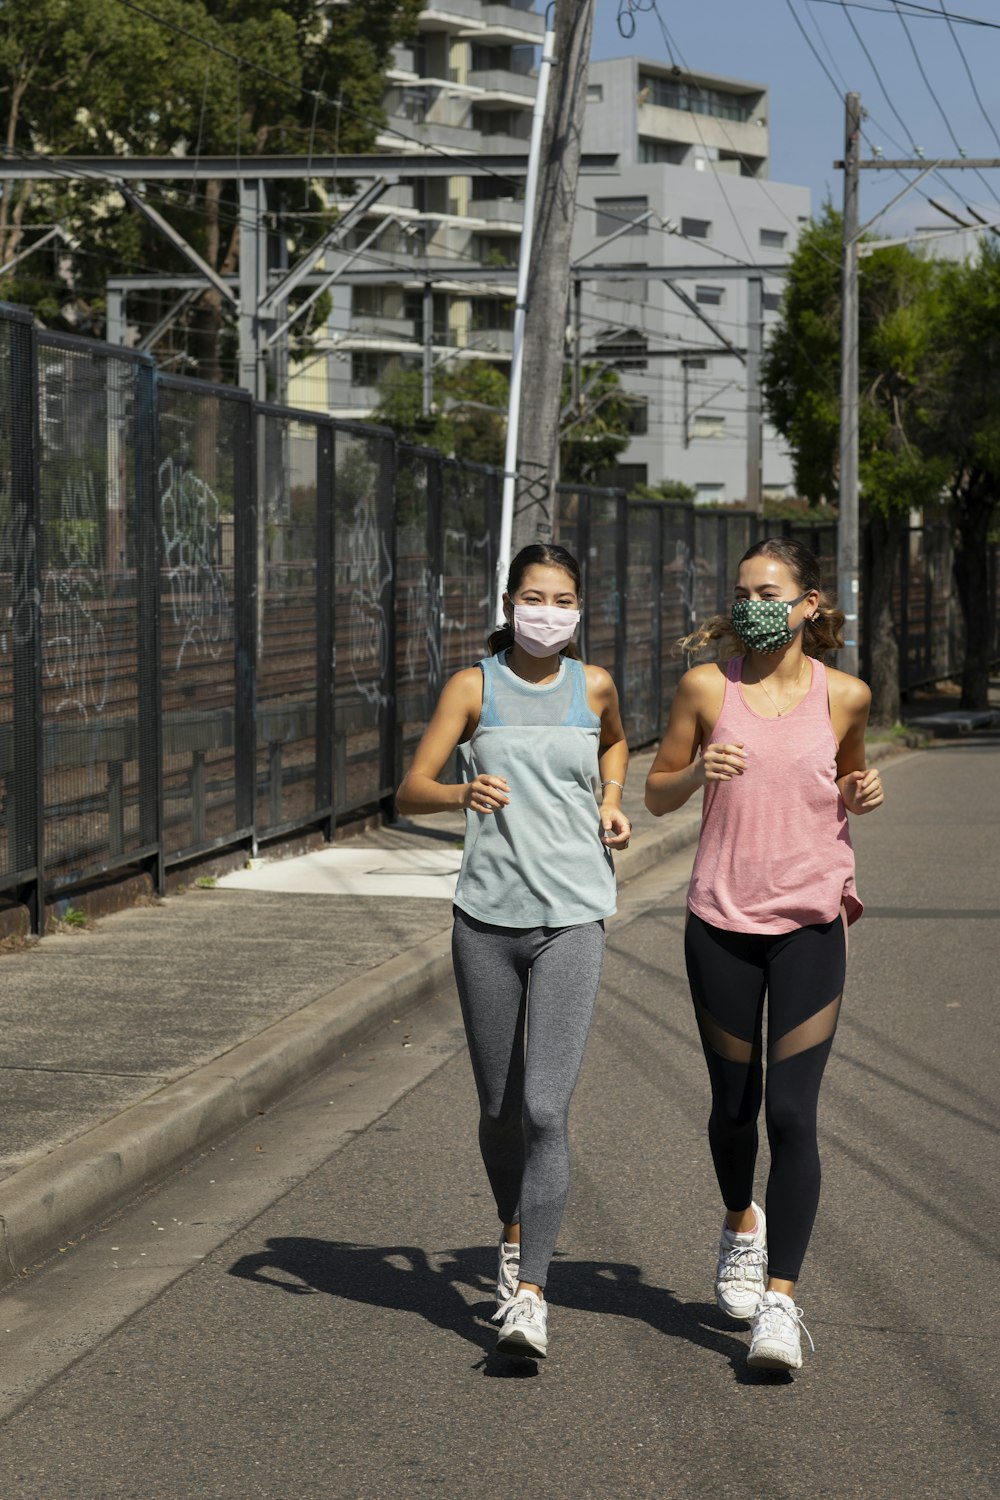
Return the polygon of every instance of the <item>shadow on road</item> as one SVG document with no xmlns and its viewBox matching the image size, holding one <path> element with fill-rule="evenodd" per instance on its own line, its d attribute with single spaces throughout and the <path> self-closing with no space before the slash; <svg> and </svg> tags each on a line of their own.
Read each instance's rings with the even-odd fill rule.
<svg viewBox="0 0 1000 1500">
<path fill-rule="evenodd" d="M 498 1356 L 494 1349 L 495 1331 L 488 1321 L 494 1309 L 495 1252 L 485 1247 L 468 1247 L 435 1253 L 432 1260 L 424 1249 L 412 1246 L 376 1246 L 303 1237 L 275 1237 L 260 1252 L 239 1258 L 230 1268 L 230 1275 L 294 1295 L 326 1294 L 375 1307 L 415 1313 L 441 1329 L 460 1335 L 482 1352 L 474 1367 L 490 1378 L 517 1378 L 537 1374 L 535 1361 Z M 773 1383 L 775 1379 L 746 1369 L 747 1336 L 735 1336 L 734 1326 L 713 1304 L 681 1302 L 671 1290 L 644 1283 L 639 1266 L 620 1262 L 559 1259 L 557 1305 L 563 1308 L 643 1322 L 664 1335 L 693 1343 L 728 1360 L 740 1384 Z"/>
</svg>

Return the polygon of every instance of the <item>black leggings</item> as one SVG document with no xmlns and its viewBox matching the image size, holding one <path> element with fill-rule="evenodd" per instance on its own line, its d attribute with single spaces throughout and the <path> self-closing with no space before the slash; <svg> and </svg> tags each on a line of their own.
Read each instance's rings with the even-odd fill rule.
<svg viewBox="0 0 1000 1500">
<path fill-rule="evenodd" d="M 685 938 L 687 972 L 713 1092 L 708 1140 L 726 1209 L 741 1211 L 751 1204 L 758 1141 L 757 1120 L 763 1096 L 771 1160 L 765 1205 L 768 1222 L 768 1270 L 771 1277 L 797 1281 L 813 1225 L 820 1193 L 820 1167 L 816 1133 L 817 1096 L 836 1027 L 846 972 L 846 935 L 843 917 L 776 936 L 732 932 L 716 928 L 689 912 Z M 762 1022 L 765 994 L 768 1002 L 766 1097 L 762 1064 Z"/>
</svg>

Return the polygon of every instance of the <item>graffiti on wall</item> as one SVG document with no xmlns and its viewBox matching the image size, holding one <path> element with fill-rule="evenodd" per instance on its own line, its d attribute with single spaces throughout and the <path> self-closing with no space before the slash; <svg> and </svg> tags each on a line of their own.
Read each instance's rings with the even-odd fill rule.
<svg viewBox="0 0 1000 1500">
<path fill-rule="evenodd" d="M 159 466 L 160 508 L 163 548 L 163 580 L 174 630 L 169 642 L 171 650 L 177 636 L 175 667 L 180 670 L 188 654 L 216 659 L 233 635 L 233 618 L 221 562 L 222 513 L 219 500 L 211 487 L 190 468 L 182 468 L 169 457 Z"/>
</svg>

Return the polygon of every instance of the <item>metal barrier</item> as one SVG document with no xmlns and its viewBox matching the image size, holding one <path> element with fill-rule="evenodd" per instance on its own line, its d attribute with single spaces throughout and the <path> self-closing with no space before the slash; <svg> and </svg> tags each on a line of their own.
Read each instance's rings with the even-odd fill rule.
<svg viewBox="0 0 1000 1500">
<path fill-rule="evenodd" d="M 160 375 L 148 358 L 93 342 L 36 332 L 26 312 L 0 307 L 0 896 L 25 906 L 36 931 L 44 921 L 45 901 L 122 867 L 146 867 L 161 890 L 168 868 L 224 848 L 255 852 L 259 841 L 313 828 L 332 836 L 337 821 L 390 807 L 391 797 L 447 676 L 479 658 L 491 627 L 500 506 L 500 474 L 396 442 L 391 432 L 259 403 L 236 389 Z M 683 665 L 676 640 L 727 604 L 738 559 L 759 534 L 760 522 L 746 513 L 628 499 L 619 491 L 562 485 L 558 505 L 559 539 L 579 557 L 583 574 L 582 648 L 617 679 L 631 744 L 648 744 L 660 734 Z M 938 520 L 905 535 L 894 585 L 904 687 L 948 675 L 960 659 L 961 628 L 951 590 L 951 528 Z M 820 555 L 832 584 L 836 537 L 833 524 L 784 522 L 769 528 L 798 537 Z M 997 546 L 992 546 L 991 572 L 998 655 Z"/>
</svg>

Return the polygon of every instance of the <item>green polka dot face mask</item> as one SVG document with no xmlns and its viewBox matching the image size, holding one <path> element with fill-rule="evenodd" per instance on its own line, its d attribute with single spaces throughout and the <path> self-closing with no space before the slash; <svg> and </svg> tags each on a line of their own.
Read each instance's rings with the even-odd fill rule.
<svg viewBox="0 0 1000 1500">
<path fill-rule="evenodd" d="M 762 654 L 771 654 L 788 645 L 803 626 L 804 621 L 793 630 L 789 628 L 789 618 L 792 609 L 806 597 L 808 590 L 790 602 L 782 599 L 762 600 L 739 598 L 733 602 L 730 618 L 734 630 L 748 650 Z"/>
</svg>

